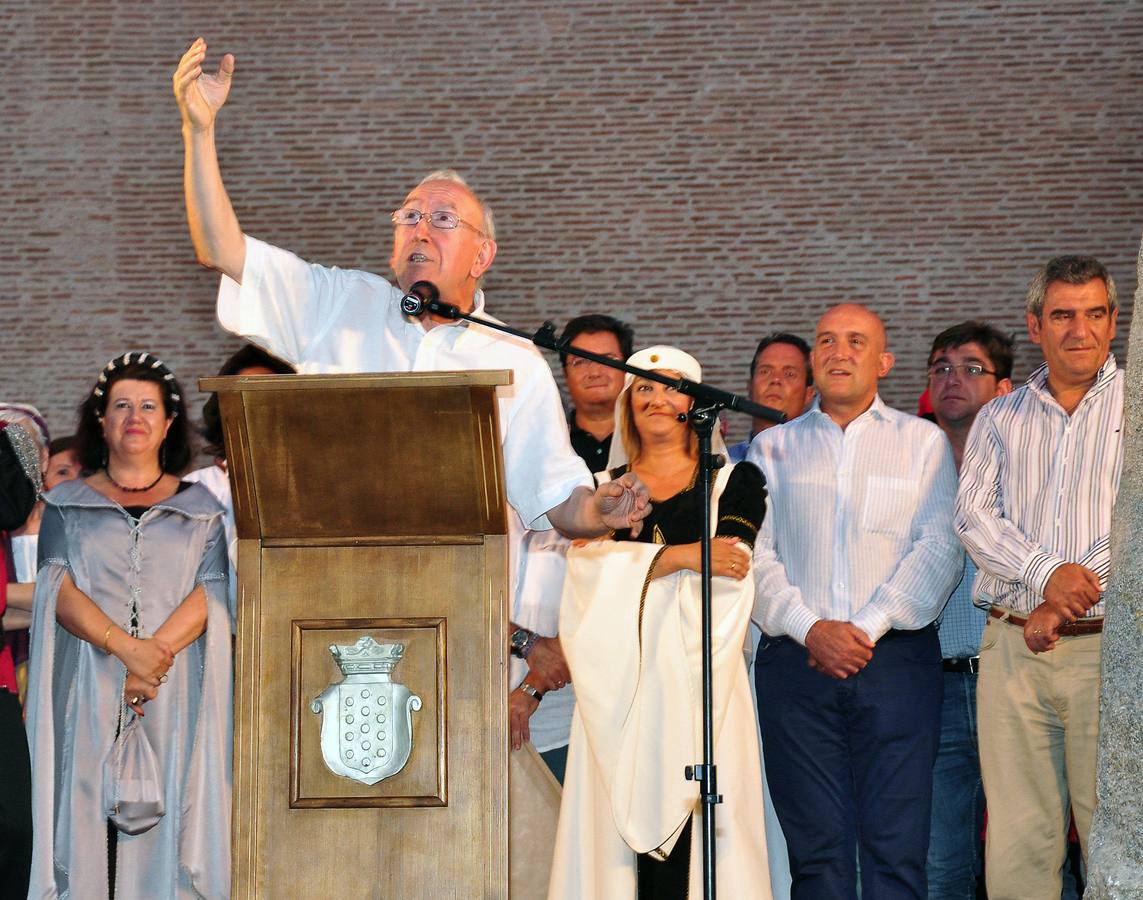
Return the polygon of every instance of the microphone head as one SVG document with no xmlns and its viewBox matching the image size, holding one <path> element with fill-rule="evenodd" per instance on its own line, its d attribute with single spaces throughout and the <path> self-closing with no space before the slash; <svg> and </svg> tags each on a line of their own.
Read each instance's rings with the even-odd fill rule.
<svg viewBox="0 0 1143 900">
<path fill-rule="evenodd" d="M 439 299 L 439 291 L 433 283 L 426 280 L 422 280 L 414 283 L 404 294 L 400 301 L 401 311 L 410 316 L 420 316 L 429 304 L 436 303 Z"/>
<path fill-rule="evenodd" d="M 681 423 L 688 421 L 688 414 L 684 413 L 680 413 L 676 415 L 676 420 Z"/>
</svg>

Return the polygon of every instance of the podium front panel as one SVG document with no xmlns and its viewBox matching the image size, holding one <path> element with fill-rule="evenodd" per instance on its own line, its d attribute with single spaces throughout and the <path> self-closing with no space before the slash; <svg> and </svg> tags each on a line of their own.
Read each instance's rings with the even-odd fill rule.
<svg viewBox="0 0 1143 900">
<path fill-rule="evenodd" d="M 250 855 L 236 861 L 236 896 L 452 897 L 504 896 L 507 860 L 506 604 L 503 536 L 489 538 L 453 545 L 407 546 L 273 547 L 260 550 L 259 598 L 246 597 L 240 643 L 257 633 L 260 664 L 251 688 L 238 698 L 235 716 L 251 723 L 236 740 L 236 756 L 248 764 L 236 771 L 235 844 Z M 353 646 L 365 636 L 381 646 L 403 645 L 403 654 L 389 675 L 391 682 L 419 700 L 411 715 L 412 751 L 400 771 L 371 785 L 333 773 L 323 758 L 322 731 L 326 716 L 335 715 L 355 754 L 378 752 L 382 728 L 402 727 L 393 712 L 381 723 L 378 684 L 345 696 L 346 677 L 328 648 Z M 341 708 L 315 712 L 315 698 L 328 697 L 341 686 Z"/>
</svg>

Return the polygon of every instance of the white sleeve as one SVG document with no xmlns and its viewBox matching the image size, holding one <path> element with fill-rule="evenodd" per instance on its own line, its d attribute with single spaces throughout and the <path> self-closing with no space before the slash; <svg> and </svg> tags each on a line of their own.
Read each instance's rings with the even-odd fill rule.
<svg viewBox="0 0 1143 900">
<path fill-rule="evenodd" d="M 560 403 L 558 392 L 546 362 L 537 355 L 535 368 L 527 374 L 527 382 L 513 387 L 518 392 L 512 407 L 511 420 L 506 425 L 503 447 L 507 499 L 530 530 L 544 530 L 552 527 L 545 513 L 567 499 L 578 485 L 594 489 L 594 481 L 586 465 L 571 447 L 567 424 Z M 522 373 L 522 366 L 515 371 Z"/>
<path fill-rule="evenodd" d="M 345 301 L 344 280 L 349 272 L 308 263 L 291 253 L 245 235 L 246 251 L 241 283 L 222 275 L 217 302 L 217 317 L 222 328 L 262 347 L 274 355 L 296 366 L 304 361 L 308 347 L 320 340 L 336 318 Z"/>
<path fill-rule="evenodd" d="M 955 527 L 965 548 L 981 571 L 1013 583 L 1024 583 L 1029 589 L 1042 596 L 1049 578 L 1066 560 L 1029 539 L 1007 515 L 1004 500 L 1005 481 L 1009 455 L 1004 439 L 986 404 L 978 414 L 971 429 L 964 453 L 955 510 Z"/>
<path fill-rule="evenodd" d="M 753 553 L 753 570 L 755 586 L 755 598 L 752 618 L 762 631 L 772 636 L 788 635 L 804 645 L 806 635 L 821 617 L 806 604 L 800 587 L 790 581 L 785 565 L 778 553 L 775 536 L 776 517 L 782 512 L 774 498 L 775 486 L 780 484 L 781 470 L 771 462 L 761 441 L 755 440 L 748 447 L 746 459 L 763 471 L 770 491 L 771 500 L 758 532 Z"/>
</svg>

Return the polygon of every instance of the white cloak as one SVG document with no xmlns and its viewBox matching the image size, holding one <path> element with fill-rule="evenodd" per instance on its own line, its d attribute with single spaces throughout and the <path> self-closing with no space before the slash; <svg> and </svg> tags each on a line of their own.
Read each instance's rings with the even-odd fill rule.
<svg viewBox="0 0 1143 900">
<path fill-rule="evenodd" d="M 684 780 L 684 767 L 702 762 L 701 581 L 695 572 L 679 572 L 652 581 L 648 576 L 662 545 L 602 541 L 571 549 L 561 611 L 560 636 L 578 693 L 549 896 L 553 900 L 623 900 L 637 895 L 636 853 L 671 849 L 689 817 L 692 821 L 690 896 L 702 896 L 702 829 L 698 782 Z M 743 650 L 753 599 L 753 579 L 738 582 L 724 577 L 713 578 L 713 644 L 715 751 L 719 792 L 725 800 L 716 806 L 716 880 L 722 896 L 768 900 L 771 896 L 765 837 L 759 745 Z"/>
</svg>

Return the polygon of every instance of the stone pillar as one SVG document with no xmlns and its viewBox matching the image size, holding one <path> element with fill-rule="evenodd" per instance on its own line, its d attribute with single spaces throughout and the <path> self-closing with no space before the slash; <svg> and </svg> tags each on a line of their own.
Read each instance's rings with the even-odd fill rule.
<svg viewBox="0 0 1143 900">
<path fill-rule="evenodd" d="M 1084 897 L 1113 900 L 1143 897 L 1143 249 L 1141 245 L 1138 267 L 1138 280 L 1128 352 L 1130 362 L 1126 373 L 1124 454 L 1122 474 L 1112 528 L 1111 578 L 1106 597 L 1106 615 L 1102 647 L 1101 717 L 1098 754 L 1097 803 L 1090 840 L 1088 886 Z"/>
</svg>

